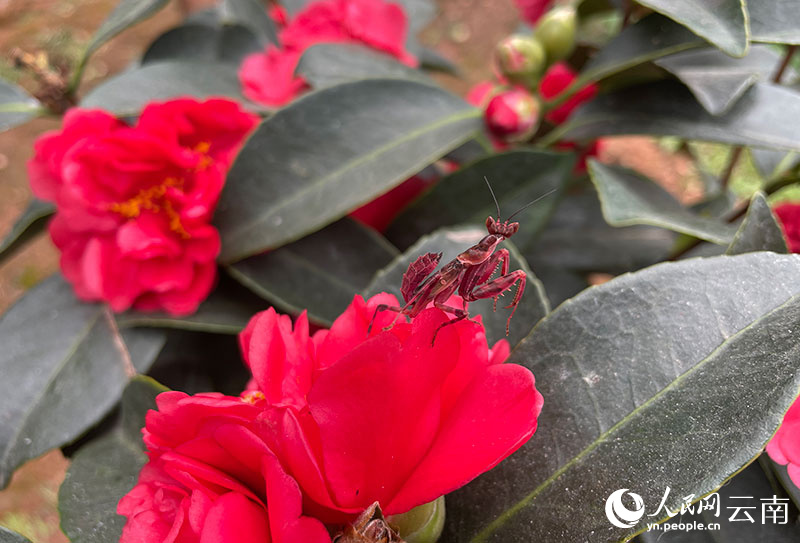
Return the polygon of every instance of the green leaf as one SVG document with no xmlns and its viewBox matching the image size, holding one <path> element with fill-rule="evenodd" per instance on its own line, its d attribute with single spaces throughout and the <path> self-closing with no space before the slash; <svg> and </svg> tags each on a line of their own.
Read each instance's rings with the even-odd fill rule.
<svg viewBox="0 0 800 543">
<path fill-rule="evenodd" d="M 764 193 L 759 191 L 752 197 L 747 213 L 726 253 L 732 255 L 758 251 L 772 251 L 778 253 L 787 253 L 788 251 L 782 230 L 767 201 Z"/>
<path fill-rule="evenodd" d="M 449 541 L 500 541 L 507 543 L 535 541 L 619 541 L 645 529 L 647 522 L 660 522 L 666 515 L 645 516 L 630 530 L 611 527 L 603 506 L 611 492 L 625 487 L 642 496 L 648 515 L 657 511 L 667 485 L 672 489 L 666 506 L 674 510 L 689 493 L 699 497 L 713 491 L 756 456 L 777 428 L 800 387 L 800 341 L 796 333 L 800 315 L 800 256 L 751 253 L 661 264 L 584 291 L 549 314 L 513 352 L 510 361 L 530 368 L 546 402 L 532 440 L 500 465 L 447 498 Z"/>
<path fill-rule="evenodd" d="M 0 263 L 13 254 L 18 249 L 34 236 L 43 231 L 47 223 L 47 219 L 53 214 L 54 210 L 53 205 L 34 198 L 20 217 L 16 220 L 11 229 L 0 242 Z"/>
<path fill-rule="evenodd" d="M 264 4 L 259 0 L 222 0 L 216 8 L 223 26 L 232 24 L 245 26 L 256 36 L 262 45 L 279 43 L 275 24 L 268 14 Z"/>
<path fill-rule="evenodd" d="M 538 272 L 541 266 L 557 270 L 571 270 L 579 272 L 606 272 L 616 274 L 633 270 L 657 263 L 667 257 L 675 239 L 675 234 L 664 229 L 647 226 L 611 227 L 604 218 L 597 194 L 591 186 L 586 190 L 567 195 L 560 203 L 553 216 L 533 244 L 522 253 Z"/>
<path fill-rule="evenodd" d="M 229 263 L 298 239 L 342 217 L 349 211 L 385 192 L 467 140 L 481 127 L 480 111 L 440 88 L 404 80 L 363 80 L 325 89 L 302 97 L 264 121 L 246 143 L 230 170 L 215 217 L 222 237 L 221 261 Z"/>
<path fill-rule="evenodd" d="M 371 78 L 392 78 L 414 80 L 429 84 L 433 82 L 422 72 L 401 63 L 391 56 L 356 44 L 318 44 L 309 48 L 303 53 L 297 68 L 297 73 L 302 75 L 312 87 L 318 89 L 328 87 L 355 80 Z"/>
<path fill-rule="evenodd" d="M 485 230 L 472 227 L 454 227 L 441 229 L 421 239 L 385 268 L 378 272 L 363 292 L 366 297 L 382 292 L 387 292 L 395 295 L 399 301 L 403 300 L 400 291 L 402 277 L 411 262 L 424 253 L 431 252 L 443 252 L 439 268 L 487 235 Z M 509 240 L 503 244 L 510 252 L 511 259 L 509 270 L 522 269 L 527 273 L 527 285 L 521 301 L 511 321 L 508 339 L 512 346 L 519 342 L 542 317 L 548 313 L 549 306 L 542 284 L 531 271 L 524 259 L 516 248 Z M 491 299 L 475 301 L 469 304 L 469 311 L 472 316 L 480 314 L 490 343 L 506 337 L 506 322 L 511 309 L 503 309 L 503 301 L 510 302 L 511 298 L 507 296 L 498 303 L 498 312 L 493 312 L 493 303 Z"/>
<path fill-rule="evenodd" d="M 153 62 L 122 73 L 105 81 L 88 93 L 81 103 L 82 108 L 102 108 L 121 116 L 136 115 L 148 103 L 155 100 L 165 100 L 187 95 L 202 98 L 213 96 L 224 96 L 241 100 L 241 91 L 237 73 L 237 66 L 226 63 L 203 61 L 176 60 L 172 61 Z"/>
<path fill-rule="evenodd" d="M 136 377 L 126 388 L 122 397 L 121 423 L 112 433 L 86 445 L 73 458 L 65 479 L 59 490 L 59 507 L 62 529 L 72 543 L 106 543 L 119 540 L 126 519 L 116 514 L 117 502 L 135 485 L 140 470 L 147 460 L 141 438 L 141 430 L 147 410 L 156 408 L 155 397 L 167 389 L 148 377 Z"/>
<path fill-rule="evenodd" d="M 421 236 L 444 226 L 465 223 L 472 223 L 483 226 L 488 215 L 497 215 L 495 205 L 484 178 L 489 180 L 500 204 L 501 216 L 507 217 L 519 208 L 552 190 L 558 190 L 557 194 L 547 196 L 514 218 L 520 223 L 520 229 L 514 238 L 514 244 L 524 249 L 543 227 L 557 205 L 560 194 L 574 166 L 574 155 L 534 150 L 516 150 L 483 158 L 443 178 L 430 190 L 414 202 L 395 219 L 387 231 L 387 237 L 399 247 L 408 247 Z"/>
<path fill-rule="evenodd" d="M 377 271 L 387 265 L 400 253 L 377 233 L 351 219 L 342 219 L 317 232 L 276 250 L 242 260 L 230 266 L 228 270 L 233 277 L 284 311 L 296 314 L 308 309 L 309 318 L 321 324 L 330 325 L 352 301 L 354 295 L 364 289 Z"/>
<path fill-rule="evenodd" d="M 775 43 L 800 45 L 800 12 L 797 8 L 797 3 L 793 0 L 781 0 L 759 1 L 749 1 L 747 7 L 749 14 L 752 41 Z"/>
<path fill-rule="evenodd" d="M 639 543 L 749 543 L 758 542 L 781 543 L 792 543 L 800 540 L 800 526 L 793 517 L 791 507 L 788 511 L 786 525 L 770 521 L 762 522 L 762 506 L 770 502 L 773 498 L 784 499 L 782 495 L 776 491 L 760 462 L 754 462 L 732 478 L 718 491 L 718 500 L 721 516 L 715 516 L 714 512 L 708 511 L 680 514 L 669 520 L 668 523 L 699 523 L 707 526 L 711 523 L 719 524 L 719 529 L 706 531 L 684 531 L 666 532 L 658 530 L 643 533 L 635 541 Z M 736 519 L 744 519 L 744 522 L 732 522 L 728 520 L 736 507 L 755 508 L 745 510 L 752 516 L 754 522 L 746 521 L 743 510 L 739 512 Z"/>
<path fill-rule="evenodd" d="M 756 169 L 763 178 L 768 181 L 776 178 L 800 163 L 800 154 L 769 149 L 763 149 L 751 148 L 748 149 Z"/>
<path fill-rule="evenodd" d="M 692 92 L 703 107 L 713 115 L 719 115 L 725 112 L 757 81 L 769 81 L 781 61 L 780 57 L 770 46 L 758 45 L 752 47 L 746 56 L 739 59 L 733 58 L 713 48 L 684 52 L 654 61 L 657 65 L 667 70 L 681 80 Z"/>
<path fill-rule="evenodd" d="M 228 395 L 238 396 L 245 387 L 252 375 L 243 363 L 237 336 L 185 331 L 176 329 L 167 331 L 167 341 L 148 374 L 170 388 L 191 394 L 212 391 L 216 391 Z"/>
<path fill-rule="evenodd" d="M 663 14 L 688 28 L 693 32 L 709 41 L 730 55 L 740 57 L 747 53 L 749 33 L 745 3 L 741 0 L 636 0 L 636 2 Z"/>
<path fill-rule="evenodd" d="M 572 87 L 579 88 L 591 82 L 606 78 L 638 65 L 685 50 L 703 46 L 707 43 L 681 25 L 667 18 L 657 14 L 652 14 L 623 30 L 605 47 L 598 52 L 587 64 Z"/>
<path fill-rule="evenodd" d="M 656 183 L 626 168 L 605 165 L 590 158 L 589 169 L 592 181 L 599 194 L 604 216 L 607 222 L 613 226 L 649 225 L 665 228 L 719 244 L 728 245 L 736 232 L 736 227 L 720 220 L 695 214 L 681 204 Z"/>
<path fill-rule="evenodd" d="M 31 543 L 30 540 L 15 532 L 7 528 L 0 526 L 0 543 Z"/>
<path fill-rule="evenodd" d="M 247 54 L 261 49 L 261 45 L 258 39 L 247 27 L 236 24 L 230 24 L 215 26 L 200 24 L 185 24 L 185 25 L 169 30 L 153 42 L 145 53 L 142 59 L 142 64 L 178 60 L 199 60 L 229 62 L 238 65 Z"/>
<path fill-rule="evenodd" d="M 252 316 L 256 313 L 267 308 L 265 304 L 245 289 L 231 280 L 223 277 L 217 287 L 200 305 L 196 312 L 190 315 L 178 317 L 159 312 L 155 313 L 145 313 L 132 310 L 115 316 L 120 327 L 161 327 L 222 334 L 238 334 L 247 324 Z"/>
<path fill-rule="evenodd" d="M 104 305 L 79 303 L 68 284 L 56 275 L 34 288 L 3 315 L 0 321 L 0 372 L 0 413 L 0 487 L 6 485 L 13 469 L 25 461 L 51 449 L 69 443 L 102 418 L 116 402 L 131 374 L 149 367 L 163 343 L 163 334 L 153 332 L 125 335 L 134 344 L 126 343 L 116 330 L 113 318 Z"/>
<path fill-rule="evenodd" d="M 148 18 L 153 15 L 167 4 L 169 0 L 121 0 L 97 30 L 88 45 L 85 55 L 88 57 L 102 45 L 109 40 L 124 30 Z"/>
<path fill-rule="evenodd" d="M 547 135 L 541 144 L 562 139 L 572 140 L 591 139 L 606 135 L 631 134 L 673 135 L 692 140 L 700 140 L 792 150 L 800 150 L 800 133 L 796 129 L 800 121 L 800 94 L 788 88 L 764 83 L 756 83 L 724 114 L 713 117 L 695 99 L 689 90 L 678 83 L 660 82 L 655 84 L 643 85 L 600 96 L 577 110 L 565 124 Z"/>
<path fill-rule="evenodd" d="M 4 131 L 26 122 L 34 117 L 41 112 L 43 108 L 40 103 L 21 88 L 7 81 L 0 79 L 0 131 Z"/>
</svg>

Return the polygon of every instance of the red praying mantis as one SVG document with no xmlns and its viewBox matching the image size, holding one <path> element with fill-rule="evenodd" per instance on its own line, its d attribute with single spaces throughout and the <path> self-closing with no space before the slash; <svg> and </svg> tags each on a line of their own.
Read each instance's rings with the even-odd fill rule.
<svg viewBox="0 0 800 543">
<path fill-rule="evenodd" d="M 498 298 L 518 284 L 513 300 L 505 309 L 512 309 L 506 324 L 506 335 L 508 335 L 511 320 L 524 292 L 527 276 L 523 270 L 509 271 L 510 256 L 508 249 L 497 249 L 498 245 L 515 234 L 519 228 L 519 222 L 511 222 L 514 216 L 545 197 L 553 193 L 556 189 L 550 191 L 527 204 L 502 221 L 499 206 L 489 181 L 485 179 L 497 209 L 497 218 L 487 217 L 486 224 L 488 234 L 476 244 L 461 253 L 454 259 L 443 266 L 438 272 L 431 274 L 438 265 L 443 253 L 425 253 L 410 264 L 403 276 L 401 292 L 406 304 L 402 307 L 383 304 L 377 306 L 368 330 L 368 334 L 379 312 L 389 310 L 397 313 L 395 319 L 384 331 L 392 327 L 400 315 L 414 318 L 432 302 L 435 307 L 454 316 L 451 320 L 441 324 L 435 331 L 432 340 L 433 344 L 438 333 L 442 328 L 468 318 L 467 303 L 482 299 L 493 298 L 495 312 Z M 447 301 L 457 291 L 463 302 L 462 309 L 447 305 Z M 490 281 L 497 268 L 501 268 L 501 275 Z"/>
</svg>

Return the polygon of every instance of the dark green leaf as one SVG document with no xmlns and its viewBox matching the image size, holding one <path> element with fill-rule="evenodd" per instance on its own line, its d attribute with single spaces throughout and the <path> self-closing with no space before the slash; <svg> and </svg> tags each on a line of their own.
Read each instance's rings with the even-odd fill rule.
<svg viewBox="0 0 800 543">
<path fill-rule="evenodd" d="M 370 78 L 391 78 L 415 80 L 425 83 L 432 83 L 430 79 L 422 72 L 401 63 L 391 56 L 356 44 L 319 44 L 311 47 L 304 52 L 298 65 L 297 72 L 303 76 L 313 88 L 324 88 L 351 81 Z"/>
<path fill-rule="evenodd" d="M 740 254 L 758 251 L 771 251 L 784 254 L 788 252 L 782 230 L 765 197 L 764 193 L 758 191 L 752 198 L 747 213 L 726 254 Z"/>
<path fill-rule="evenodd" d="M 167 334 L 167 342 L 149 372 L 151 376 L 170 388 L 192 394 L 203 392 L 214 391 L 236 396 L 241 393 L 251 375 L 243 363 L 237 336 L 175 330 L 169 330 Z"/>
<path fill-rule="evenodd" d="M 128 336 L 136 343 L 128 348 L 116 329 L 113 318 L 104 306 L 78 302 L 70 286 L 56 275 L 34 288 L 0 318 L 0 375 L 0 397 L 2 401 L 0 427 L 0 487 L 6 484 L 13 469 L 26 460 L 37 456 L 50 449 L 72 441 L 100 419 L 116 402 L 129 378 L 136 370 L 134 363 L 144 368 L 154 359 L 163 341 L 163 335 L 153 332 Z"/>
<path fill-rule="evenodd" d="M 765 83 L 755 83 L 726 114 L 713 117 L 697 102 L 689 90 L 678 83 L 661 82 L 639 86 L 600 96 L 577 110 L 566 123 L 546 136 L 548 141 L 591 139 L 604 135 L 634 134 L 674 135 L 693 140 L 716 141 L 726 143 L 800 150 L 800 133 L 795 129 L 800 123 L 800 94 L 790 89 Z"/>
<path fill-rule="evenodd" d="M 432 49 L 425 47 L 420 47 L 419 56 L 420 67 L 426 70 L 441 72 L 456 76 L 459 76 L 459 68 L 454 62 Z"/>
<path fill-rule="evenodd" d="M 589 171 L 600 198 L 604 216 L 607 222 L 613 226 L 649 225 L 665 228 L 697 237 L 714 243 L 727 245 L 731 242 L 737 227 L 720 220 L 695 214 L 683 206 L 659 185 L 629 169 L 606 165 L 594 160 L 589 160 Z"/>
<path fill-rule="evenodd" d="M 351 219 L 342 219 L 313 234 L 276 250 L 242 260 L 228 267 L 232 276 L 261 296 L 273 302 L 281 310 L 296 314 L 308 309 L 309 317 L 318 323 L 329 325 L 352 302 L 353 296 L 363 290 L 377 271 L 387 265 L 399 254 L 396 249 L 375 232 Z"/>
<path fill-rule="evenodd" d="M 222 0 L 217 7 L 221 22 L 225 25 L 235 24 L 245 26 L 255 35 L 262 45 L 269 43 L 278 44 L 277 30 L 273 21 L 267 13 L 264 3 L 259 0 Z"/>
<path fill-rule="evenodd" d="M 635 0 L 637 2 L 669 17 L 687 27 L 698 35 L 706 39 L 730 55 L 740 57 L 747 53 L 749 32 L 747 21 L 747 13 L 744 3 L 740 0 Z"/>
<path fill-rule="evenodd" d="M 720 505 L 720 517 L 709 511 L 692 514 L 688 512 L 676 516 L 667 522 L 671 523 L 699 523 L 707 526 L 712 523 L 719 524 L 719 529 L 706 531 L 666 531 L 656 530 L 644 533 L 635 540 L 639 543 L 751 543 L 758 542 L 781 543 L 792 543 L 800 540 L 800 527 L 790 507 L 787 513 L 787 524 L 779 524 L 770 520 L 762 521 L 762 505 L 776 497 L 776 491 L 760 462 L 754 462 L 727 482 L 718 492 Z M 745 520 L 733 522 L 729 520 L 734 510 L 727 507 L 734 508 L 738 507 L 753 508 L 740 511 L 736 518 Z M 743 512 L 748 512 L 755 522 L 747 522 Z M 784 499 L 782 495 L 777 494 L 778 499 Z"/>
<path fill-rule="evenodd" d="M 265 121 L 248 140 L 231 169 L 215 216 L 222 238 L 222 261 L 229 263 L 298 239 L 336 220 L 351 210 L 385 192 L 471 137 L 481 126 L 480 112 L 459 98 L 436 87 L 404 80 L 363 80 L 325 89 L 300 98 Z"/>
<path fill-rule="evenodd" d="M 199 24 L 187 24 L 167 31 L 151 44 L 141 60 L 143 64 L 175 60 L 199 60 L 229 62 L 238 65 L 247 54 L 258 50 L 262 47 L 256 36 L 247 28 L 237 24 L 214 26 Z"/>
<path fill-rule="evenodd" d="M 202 98 L 213 96 L 225 96 L 241 100 L 241 91 L 237 73 L 238 66 L 229 64 L 204 61 L 176 60 L 150 63 L 122 73 L 105 81 L 88 93 L 81 103 L 82 108 L 102 108 L 115 113 L 120 116 L 135 115 L 150 101 L 169 99 L 187 95 Z"/>
<path fill-rule="evenodd" d="M 0 525 L 0 543 L 31 543 L 30 540 L 15 532 Z"/>
<path fill-rule="evenodd" d="M 221 334 L 238 334 L 246 325 L 255 313 L 267 308 L 265 304 L 247 290 L 224 276 L 217 287 L 192 315 L 177 317 L 164 313 L 143 313 L 132 310 L 116 316 L 117 321 L 121 327 L 163 327 Z"/>
<path fill-rule="evenodd" d="M 795 0 L 771 0 L 767 1 L 751 0 L 747 5 L 749 15 L 751 31 L 751 39 L 754 41 L 800 45 L 800 11 Z"/>
<path fill-rule="evenodd" d="M 769 81 L 781 61 L 780 56 L 768 46 L 758 45 L 752 47 L 744 58 L 736 59 L 716 49 L 710 48 L 679 53 L 655 61 L 655 63 L 679 78 L 692 92 L 709 113 L 716 115 L 724 113 L 757 81 Z"/>
<path fill-rule="evenodd" d="M 47 219 L 53 214 L 54 210 L 53 205 L 34 198 L 23 213 L 14 224 L 11 229 L 0 242 L 0 263 L 10 256 L 30 239 L 35 236 L 43 230 L 47 223 Z"/>
<path fill-rule="evenodd" d="M 545 291 L 551 307 L 556 307 L 568 299 L 574 296 L 589 286 L 585 278 L 578 273 L 567 269 L 563 269 L 540 265 L 536 265 L 536 274 L 544 286 Z"/>
<path fill-rule="evenodd" d="M 800 163 L 800 154 L 769 149 L 764 149 L 750 148 L 749 150 L 754 165 L 761 176 L 766 180 L 771 180 Z"/>
<path fill-rule="evenodd" d="M 578 87 L 614 75 L 633 67 L 667 55 L 706 45 L 705 41 L 698 37 L 683 26 L 661 15 L 653 14 L 626 28 L 589 61 L 573 86 Z"/>
<path fill-rule="evenodd" d="M 667 515 L 645 516 L 629 531 L 612 527 L 602 506 L 613 491 L 627 488 L 641 495 L 648 514 L 655 513 L 668 485 L 672 490 L 665 505 L 674 510 L 689 493 L 699 497 L 713 491 L 756 456 L 776 429 L 800 386 L 800 340 L 796 334 L 800 315 L 800 256 L 751 253 L 661 264 L 584 291 L 549 314 L 513 352 L 510 361 L 529 367 L 546 402 L 532 440 L 499 466 L 448 497 L 447 541 L 499 541 L 510 543 L 537 541 L 619 541 L 645 529 L 646 523 L 662 521 Z"/>
<path fill-rule="evenodd" d="M 153 15 L 167 4 L 169 0 L 121 0 L 97 30 L 88 45 L 85 55 L 87 57 L 109 40 L 124 30 Z"/>
<path fill-rule="evenodd" d="M 398 300 L 402 300 L 400 289 L 403 275 L 412 261 L 425 252 L 443 252 L 440 267 L 477 242 L 487 234 L 485 230 L 472 227 L 456 227 L 441 229 L 421 239 L 383 270 L 379 271 L 365 291 L 365 296 L 371 296 L 380 292 L 387 292 L 396 295 Z M 522 299 L 510 324 L 510 333 L 507 339 L 515 346 L 550 309 L 543 287 L 514 246 L 508 241 L 503 243 L 512 256 L 509 270 L 522 269 L 527 273 L 527 285 Z M 471 315 L 481 314 L 490 343 L 506 337 L 506 322 L 511 309 L 503 309 L 504 303 L 498 303 L 498 311 L 494 313 L 492 299 L 471 302 L 469 306 Z M 500 300 L 510 302 L 510 297 L 506 296 Z"/>
<path fill-rule="evenodd" d="M 514 238 L 515 245 L 522 248 L 526 247 L 544 225 L 556 207 L 562 190 L 574 166 L 574 156 L 570 154 L 530 150 L 517 150 L 484 158 L 445 177 L 398 216 L 387 231 L 387 237 L 400 248 L 408 247 L 421 236 L 444 226 L 465 223 L 472 223 L 483 226 L 488 215 L 496 215 L 495 205 L 486 184 L 485 178 L 489 180 L 500 204 L 501 216 L 507 217 L 526 204 L 555 189 L 558 193 L 547 196 L 514 218 L 522 225 Z"/>
<path fill-rule="evenodd" d="M 787 466 L 778 464 L 769 458 L 765 452 L 761 458 L 765 458 L 773 473 L 776 477 L 781 486 L 793 502 L 796 507 L 800 509 L 800 490 L 791 479 L 789 476 Z"/>
<path fill-rule="evenodd" d="M 42 107 L 38 101 L 29 95 L 21 88 L 7 81 L 0 79 L 0 131 L 4 131 L 24 123 L 32 118 L 42 111 Z"/>
<path fill-rule="evenodd" d="M 59 492 L 59 509 L 61 516 L 61 527 L 72 543 L 107 543 L 119 540 L 126 519 L 116 514 L 117 502 L 135 485 L 140 469 L 147 460 L 141 438 L 141 430 L 147 410 L 156 408 L 155 396 L 167 389 L 151 379 L 144 377 L 137 377 L 130 382 L 123 394 L 120 426 L 110 434 L 88 444 L 75 455 Z"/>
<path fill-rule="evenodd" d="M 646 226 L 612 227 L 607 224 L 603 216 L 597 194 L 592 187 L 574 194 L 569 194 L 562 200 L 548 224 L 535 241 L 533 245 L 522 253 L 537 271 L 541 265 L 560 270 L 566 269 L 584 272 L 598 272 L 619 273 L 638 269 L 655 263 L 667 257 L 676 235 L 664 229 Z"/>
</svg>

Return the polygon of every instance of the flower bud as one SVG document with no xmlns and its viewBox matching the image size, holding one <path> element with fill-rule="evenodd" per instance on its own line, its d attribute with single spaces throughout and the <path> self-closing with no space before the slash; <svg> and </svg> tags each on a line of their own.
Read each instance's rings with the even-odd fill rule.
<svg viewBox="0 0 800 543">
<path fill-rule="evenodd" d="M 398 530 L 397 531 L 406 543 L 436 543 L 442 533 L 445 521 L 445 499 L 443 495 L 439 498 L 426 504 L 421 505 L 403 514 L 388 516 L 387 521 Z"/>
<path fill-rule="evenodd" d="M 540 20 L 535 32 L 535 36 L 540 42 L 546 52 L 548 61 L 550 63 L 563 59 L 570 55 L 575 46 L 577 19 L 575 8 L 570 6 L 560 6 L 551 10 Z"/>
<path fill-rule="evenodd" d="M 493 97 L 487 106 L 485 112 L 485 121 L 488 128 L 493 135 L 506 141 L 525 141 L 535 133 L 539 123 L 540 109 L 538 100 L 529 92 L 521 88 L 515 88 L 500 93 Z"/>
<path fill-rule="evenodd" d="M 535 37 L 516 34 L 506 38 L 499 43 L 495 50 L 495 60 L 498 72 L 511 82 L 533 88 L 541 75 L 546 64 L 547 54 L 541 43 Z"/>
</svg>

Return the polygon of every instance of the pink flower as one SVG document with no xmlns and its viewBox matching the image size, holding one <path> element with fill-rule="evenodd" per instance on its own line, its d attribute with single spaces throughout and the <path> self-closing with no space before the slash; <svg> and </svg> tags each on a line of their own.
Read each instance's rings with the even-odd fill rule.
<svg viewBox="0 0 800 543">
<path fill-rule="evenodd" d="M 226 100 L 197 101 L 187 99 L 146 106 L 136 127 L 130 127 L 105 112 L 71 109 L 65 117 L 63 129 L 43 135 L 35 144 L 35 154 L 28 167 L 33 191 L 40 198 L 56 202 L 57 212 L 50 225 L 51 238 L 61 252 L 61 269 L 81 299 L 106 301 L 117 312 L 133 307 L 145 310 L 162 309 L 174 315 L 192 313 L 211 290 L 216 276 L 215 260 L 220 248 L 219 235 L 210 222 L 227 170 L 244 137 L 256 125 L 257 117 L 241 110 L 237 104 Z"/>
<path fill-rule="evenodd" d="M 772 460 L 781 465 L 788 465 L 788 474 L 795 485 L 800 487 L 800 401 L 796 400 L 787 412 L 780 427 L 767 446 L 766 451 Z"/>
<path fill-rule="evenodd" d="M 783 203 L 776 206 L 773 210 L 780 221 L 790 251 L 796 253 L 800 253 L 800 203 Z"/>
<path fill-rule="evenodd" d="M 201 394 L 191 397 L 179 392 L 165 392 L 157 397 L 158 411 L 149 411 L 144 432 L 150 460 L 140 473 L 137 485 L 119 501 L 117 513 L 127 517 L 120 543 L 212 543 L 330 543 L 330 538 L 325 528 L 319 521 L 302 515 L 302 497 L 297 483 L 287 475 L 276 457 L 251 430 L 260 410 L 246 400 L 215 394 Z"/>
<path fill-rule="evenodd" d="M 543 99 L 548 100 L 554 99 L 572 84 L 577 77 L 574 71 L 565 63 L 556 63 L 547 70 L 540 83 L 539 92 Z M 591 83 L 578 91 L 559 107 L 546 114 L 545 118 L 556 125 L 564 122 L 578 106 L 592 99 L 598 92 L 597 84 Z"/>
<path fill-rule="evenodd" d="M 283 106 L 309 87 L 306 82 L 294 73 L 302 53 L 313 45 L 321 43 L 360 43 L 398 58 L 403 63 L 414 66 L 417 60 L 405 49 L 407 22 L 405 14 L 399 5 L 381 0 L 319 0 L 309 4 L 293 19 L 287 19 L 279 34 L 280 48 L 270 45 L 265 51 L 248 56 L 242 64 L 239 74 L 245 94 L 250 99 L 271 106 Z"/>
<path fill-rule="evenodd" d="M 331 327 L 309 337 L 307 317 L 303 313 L 292 328 L 291 320 L 270 309 L 255 316 L 240 337 L 244 357 L 254 376 L 248 395 L 259 394 L 264 400 L 255 404 L 263 409 L 256 430 L 302 489 L 307 511 L 327 523 L 346 523 L 377 500 L 386 514 L 400 514 L 460 487 L 506 458 L 533 435 L 542 403 L 531 372 L 522 366 L 502 363 L 510 352 L 504 339 L 489 350 L 482 325 L 467 320 L 441 328 L 432 346 L 433 334 L 449 317 L 438 309 L 427 309 L 410 324 L 398 321 L 389 331 L 381 331 L 395 319 L 395 312 L 378 313 L 371 334 L 366 333 L 378 303 L 398 304 L 392 295 L 380 294 L 365 302 L 359 295 Z"/>
<path fill-rule="evenodd" d="M 525 21 L 531 24 L 535 24 L 550 7 L 554 2 L 554 0 L 515 0 L 515 3 L 520 11 L 522 16 Z"/>
<path fill-rule="evenodd" d="M 487 127 L 493 136 L 505 141 L 523 141 L 531 137 L 535 132 L 539 124 L 539 104 L 535 97 L 523 88 L 515 88 L 499 93 L 492 97 L 485 109 L 484 119 Z"/>
</svg>

